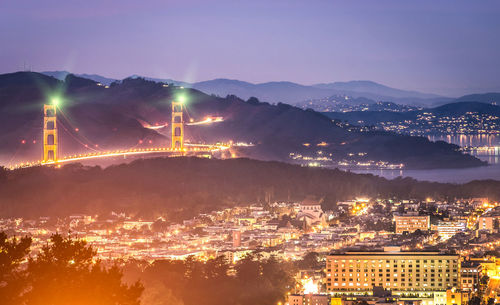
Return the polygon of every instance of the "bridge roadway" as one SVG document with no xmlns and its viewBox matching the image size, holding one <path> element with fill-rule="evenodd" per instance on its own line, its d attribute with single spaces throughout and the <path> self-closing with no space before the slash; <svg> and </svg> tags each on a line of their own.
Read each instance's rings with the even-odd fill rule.
<svg viewBox="0 0 500 305">
<path fill-rule="evenodd" d="M 229 149 L 230 145 L 221 144 L 219 145 L 191 144 L 185 144 L 185 149 L 173 149 L 169 147 L 162 147 L 138 149 L 121 150 L 102 152 L 66 156 L 56 161 L 45 162 L 41 161 L 29 162 L 17 164 L 8 168 L 12 170 L 20 168 L 24 168 L 47 165 L 55 165 L 77 161 L 101 158 L 132 155 L 151 154 L 158 154 L 167 153 L 172 154 L 175 156 L 179 156 L 191 153 L 215 152 Z"/>
</svg>

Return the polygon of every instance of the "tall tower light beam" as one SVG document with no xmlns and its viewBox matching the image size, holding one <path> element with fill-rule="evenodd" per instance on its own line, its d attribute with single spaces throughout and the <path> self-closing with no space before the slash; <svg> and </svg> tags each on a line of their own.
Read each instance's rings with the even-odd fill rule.
<svg viewBox="0 0 500 305">
<path fill-rule="evenodd" d="M 44 115 L 43 138 L 43 163 L 52 162 L 58 162 L 58 143 L 57 122 L 56 111 L 58 102 L 55 98 L 51 104 L 44 104 Z"/>
<path fill-rule="evenodd" d="M 180 98 L 179 101 L 172 101 L 172 127 L 171 146 L 172 150 L 184 150 L 184 133 L 183 110 L 183 98 Z"/>
</svg>

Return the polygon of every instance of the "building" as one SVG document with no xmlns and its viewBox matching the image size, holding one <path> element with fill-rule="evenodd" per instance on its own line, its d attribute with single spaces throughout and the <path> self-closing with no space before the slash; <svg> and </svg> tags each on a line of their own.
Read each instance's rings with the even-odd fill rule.
<svg viewBox="0 0 500 305">
<path fill-rule="evenodd" d="M 454 221 L 439 221 L 436 227 L 436 230 L 441 238 L 446 240 L 458 233 L 466 230 L 466 221 L 464 220 L 458 220 Z"/>
<path fill-rule="evenodd" d="M 341 302 L 337 304 L 333 304 L 333 297 L 331 305 L 358 305 L 364 301 L 370 305 L 423 305 L 423 300 L 402 300 L 398 298 L 394 297 L 386 298 L 368 297 L 364 297 L 347 298 L 341 299 Z"/>
<path fill-rule="evenodd" d="M 490 232 L 491 233 L 498 232 L 500 216 L 500 209 L 496 208 L 479 217 L 478 222 L 478 230 L 486 230 Z"/>
<path fill-rule="evenodd" d="M 422 300 L 403 300 L 398 296 L 393 296 L 391 291 L 386 290 L 381 287 L 374 287 L 372 295 L 345 296 L 341 297 L 332 297 L 330 305 L 359 305 L 360 303 L 364 303 L 372 305 L 381 305 L 385 304 L 396 305 L 422 305 Z"/>
<path fill-rule="evenodd" d="M 490 278 L 499 278 L 500 276 L 500 260 L 495 257 L 492 257 L 488 258 L 470 258 L 470 261 L 479 263 L 481 266 L 481 275 L 486 275 Z"/>
<path fill-rule="evenodd" d="M 459 287 L 460 269 L 459 256 L 452 254 L 442 254 L 438 252 L 407 252 L 391 251 L 363 252 L 347 252 L 336 254 L 329 254 L 326 265 L 327 270 L 325 279 L 327 292 L 340 295 L 371 295 L 375 286 L 390 290 L 395 296 L 411 295 L 411 299 L 426 299 L 426 305 L 446 305 L 446 292 L 447 288 Z"/>
<path fill-rule="evenodd" d="M 461 264 L 461 287 L 460 287 L 462 291 L 475 291 L 478 287 L 482 271 L 482 266 L 480 262 L 476 261 L 463 261 Z"/>
<path fill-rule="evenodd" d="M 288 296 L 288 305 L 330 305 L 330 297 L 329 295 L 321 294 L 292 294 Z"/>
<path fill-rule="evenodd" d="M 414 232 L 417 230 L 426 231 L 430 229 L 430 215 L 419 215 L 415 213 L 415 214 L 394 215 L 395 226 L 397 234 L 401 234 L 405 232 L 410 233 Z"/>
<path fill-rule="evenodd" d="M 325 222 L 325 217 L 321 205 L 322 200 L 315 200 L 311 198 L 307 198 L 301 202 L 299 207 L 299 211 L 297 215 L 297 219 L 302 220 L 309 226 L 324 224 Z"/>
<path fill-rule="evenodd" d="M 140 220 L 136 221 L 129 220 L 131 221 L 124 221 L 123 224 L 123 229 L 128 230 L 137 230 L 146 229 L 150 230 L 154 222 L 152 221 L 144 221 Z"/>
<path fill-rule="evenodd" d="M 466 292 L 456 289 L 452 288 L 454 289 L 448 289 L 446 292 L 446 304 L 449 305 L 458 305 L 467 304 L 469 300 L 470 296 L 470 293 Z"/>
<path fill-rule="evenodd" d="M 233 231 L 232 234 L 233 248 L 237 248 L 241 247 L 241 231 L 237 230 L 235 231 Z"/>
</svg>

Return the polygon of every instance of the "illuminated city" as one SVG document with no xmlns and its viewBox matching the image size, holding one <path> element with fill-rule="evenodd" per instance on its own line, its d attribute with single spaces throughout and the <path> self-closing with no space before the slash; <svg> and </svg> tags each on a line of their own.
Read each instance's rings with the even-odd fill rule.
<svg viewBox="0 0 500 305">
<path fill-rule="evenodd" d="M 0 2 L 0 301 L 4 305 L 500 305 L 500 56 L 500 3 L 493 0 L 480 1 L 326 1 L 94 1 L 29 0 Z"/>
</svg>

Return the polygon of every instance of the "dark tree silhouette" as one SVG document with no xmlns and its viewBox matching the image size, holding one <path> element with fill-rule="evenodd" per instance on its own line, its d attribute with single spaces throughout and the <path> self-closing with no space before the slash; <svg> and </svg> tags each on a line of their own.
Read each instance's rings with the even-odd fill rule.
<svg viewBox="0 0 500 305">
<path fill-rule="evenodd" d="M 199 304 L 210 305 L 252 305 L 256 304 L 267 305 L 274 305 L 280 302 L 284 302 L 286 294 L 295 284 L 291 274 L 293 267 L 291 263 L 278 262 L 274 257 L 265 259 L 257 255 L 248 255 L 237 262 L 233 269 L 224 255 L 205 261 L 207 262 L 198 261 L 191 257 L 181 261 L 169 260 L 156 261 L 148 267 L 140 274 L 135 274 L 135 278 L 139 276 L 145 285 L 144 298 L 150 304 L 174 304 L 195 305 Z M 137 268 L 129 266 L 125 269 L 137 273 Z"/>
<path fill-rule="evenodd" d="M 298 268 L 303 269 L 320 269 L 322 266 L 319 258 L 319 254 L 316 252 L 309 252 L 301 259 L 303 260 L 298 261 L 297 264 Z"/>
<path fill-rule="evenodd" d="M 122 271 L 115 265 L 108 268 L 95 258 L 96 251 L 84 241 L 65 238 L 58 234 L 52 236 L 49 243 L 34 257 L 29 257 L 26 266 L 19 265 L 28 255 L 31 242 L 31 238 L 24 238 L 19 241 L 15 239 L 8 240 L 6 234 L 1 231 L 0 236 L 0 298 L 3 304 L 40 305 L 61 305 L 65 304 L 84 305 L 140 305 L 139 299 L 143 290 L 142 285 L 138 282 L 128 285 L 122 283 Z"/>
<path fill-rule="evenodd" d="M 84 241 L 76 240 L 56 234 L 52 236 L 51 243 L 43 247 L 41 253 L 35 258 L 30 258 L 28 262 L 26 281 L 30 289 L 23 297 L 25 304 L 34 305 L 50 304 L 55 305 L 63 304 L 136 305 L 140 305 L 139 298 L 143 289 L 142 285 L 137 282 L 129 286 L 122 284 L 122 273 L 116 265 L 106 269 L 100 261 L 94 261 L 96 251 Z"/>
<path fill-rule="evenodd" d="M 481 298 L 477 296 L 473 296 L 469 301 L 469 305 L 480 305 L 481 303 Z"/>
<path fill-rule="evenodd" d="M 326 210 L 335 209 L 338 201 L 361 196 L 402 199 L 414 198 L 423 200 L 427 197 L 448 200 L 459 198 L 488 197 L 491 201 L 500 200 L 500 182 L 491 180 L 471 182 L 463 185 L 425 182 L 419 182 L 409 178 L 389 180 L 370 175 L 360 175 L 342 171 L 303 167 L 277 162 L 265 162 L 247 159 L 213 160 L 190 157 L 137 160 L 125 165 L 112 166 L 105 169 L 75 165 L 69 165 L 58 169 L 43 167 L 9 171 L 7 181 L 0 184 L 0 216 L 33 218 L 45 215 L 66 216 L 76 213 L 96 214 L 100 215 L 117 211 L 147 217 L 167 215 L 170 222 L 178 222 L 212 210 L 220 210 L 240 203 L 274 201 L 300 201 L 310 195 L 328 198 L 321 206 Z"/>
<path fill-rule="evenodd" d="M 258 98 L 251 96 L 253 97 L 250 97 L 247 101 L 247 103 L 254 105 L 258 105 L 260 102 Z"/>
<path fill-rule="evenodd" d="M 7 235 L 3 232 L 0 232 L 0 300 L 2 300 L 2 304 L 20 304 L 20 296 L 24 288 L 24 279 L 22 270 L 19 270 L 19 266 L 29 252 L 32 241 L 30 237 L 24 237 L 19 240 L 16 238 L 8 239 Z"/>
</svg>

